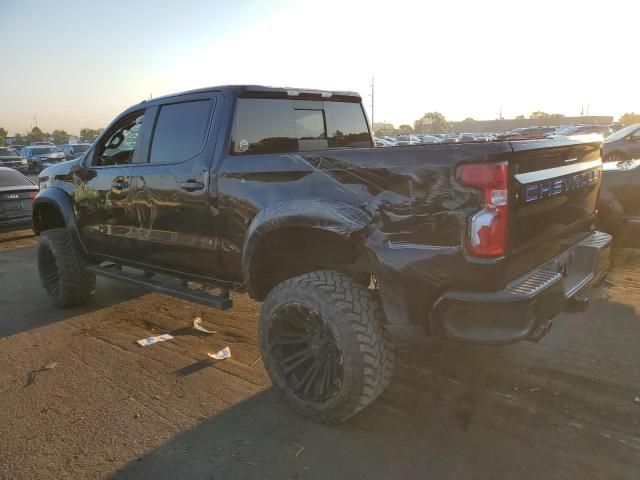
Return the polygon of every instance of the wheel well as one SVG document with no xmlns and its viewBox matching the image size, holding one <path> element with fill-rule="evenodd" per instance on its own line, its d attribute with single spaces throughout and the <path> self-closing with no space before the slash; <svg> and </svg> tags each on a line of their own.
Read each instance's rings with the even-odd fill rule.
<svg viewBox="0 0 640 480">
<path fill-rule="evenodd" d="M 63 228 L 66 226 L 63 218 L 58 208 L 50 204 L 41 204 L 36 207 L 33 213 L 33 228 L 36 233 L 39 233 L 46 230 L 57 228 Z"/>
<path fill-rule="evenodd" d="M 316 270 L 332 270 L 344 272 L 357 277 L 361 275 L 368 285 L 369 272 L 366 266 L 365 256 L 358 248 L 355 242 L 329 231 L 310 228 L 285 228 L 269 234 L 260 240 L 254 251 L 249 269 L 249 291 L 252 297 L 262 301 L 273 287 L 290 278 Z"/>
</svg>

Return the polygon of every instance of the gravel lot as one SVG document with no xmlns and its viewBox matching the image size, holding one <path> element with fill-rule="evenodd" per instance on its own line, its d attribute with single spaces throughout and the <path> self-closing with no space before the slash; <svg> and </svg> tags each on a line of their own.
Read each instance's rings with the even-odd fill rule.
<svg viewBox="0 0 640 480">
<path fill-rule="evenodd" d="M 374 479 L 397 478 L 472 479 L 640 479 L 640 297 L 640 251 L 617 251 L 609 281 L 593 293 L 589 313 L 559 317 L 550 335 L 539 344 L 525 343 L 503 347 L 476 347 L 433 342 L 399 346 L 399 363 L 394 383 L 379 401 L 344 425 L 329 427 L 313 424 L 291 413 L 272 390 L 259 358 L 255 334 L 259 305 L 240 295 L 234 296 L 235 308 L 225 313 L 158 294 L 150 294 L 99 278 L 96 297 L 85 307 L 62 311 L 50 308 L 37 278 L 32 237 L 27 230 L 0 236 L 0 478 L 233 479 Z M 147 347 L 138 347 L 136 339 L 170 332 L 176 339 Z M 205 355 L 229 345 L 233 358 L 216 362 Z M 216 333 L 209 335 L 192 330 L 191 325 L 197 315 Z"/>
</svg>

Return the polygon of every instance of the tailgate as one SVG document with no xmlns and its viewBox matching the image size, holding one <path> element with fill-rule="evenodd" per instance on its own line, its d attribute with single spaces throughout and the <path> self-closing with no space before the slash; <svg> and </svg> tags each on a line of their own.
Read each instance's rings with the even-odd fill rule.
<svg viewBox="0 0 640 480">
<path fill-rule="evenodd" d="M 593 139 L 589 141 L 554 140 L 513 142 L 514 153 L 509 162 L 512 186 L 509 239 L 509 257 L 522 256 L 530 259 L 531 263 L 542 262 L 568 248 L 591 231 L 594 223 L 602 173 L 600 154 L 601 140 Z M 515 270 L 522 270 L 528 266 L 522 265 Z M 513 275 L 523 272 L 513 271 Z"/>
</svg>

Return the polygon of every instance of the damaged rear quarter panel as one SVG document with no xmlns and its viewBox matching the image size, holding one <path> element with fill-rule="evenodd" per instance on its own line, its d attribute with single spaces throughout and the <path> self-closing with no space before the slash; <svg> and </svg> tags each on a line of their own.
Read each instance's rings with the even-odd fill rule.
<svg viewBox="0 0 640 480">
<path fill-rule="evenodd" d="M 375 149 L 347 149 L 291 154 L 248 155 L 227 156 L 221 163 L 218 174 L 218 198 L 215 214 L 219 232 L 226 232 L 228 242 L 236 252 L 244 252 L 242 259 L 230 252 L 223 252 L 224 262 L 229 272 L 242 271 L 246 274 L 255 241 L 268 230 L 290 225 L 328 230 L 356 242 L 370 260 L 371 270 L 379 279 L 384 293 L 385 288 L 393 297 L 406 295 L 406 289 L 420 288 L 424 299 L 454 282 L 459 285 L 477 282 L 483 271 L 482 266 L 474 266 L 465 261 L 462 246 L 467 217 L 480 206 L 478 192 L 459 186 L 454 179 L 455 166 L 461 162 L 502 160 L 511 150 L 509 143 L 489 144 L 432 145 Z"/>
</svg>

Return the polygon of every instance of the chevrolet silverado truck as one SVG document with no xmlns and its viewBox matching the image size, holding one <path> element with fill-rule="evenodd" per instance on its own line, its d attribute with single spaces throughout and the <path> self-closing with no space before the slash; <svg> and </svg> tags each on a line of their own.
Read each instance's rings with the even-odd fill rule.
<svg viewBox="0 0 640 480">
<path fill-rule="evenodd" d="M 606 274 L 611 236 L 594 230 L 602 167 L 599 141 L 553 140 L 421 145 L 377 149 L 358 93 L 245 86 L 224 86 L 181 93 L 138 103 L 118 116 L 80 158 L 47 168 L 38 176 L 41 189 L 33 205 L 33 228 L 38 236 L 37 261 L 41 283 L 55 306 L 67 307 L 83 303 L 94 292 L 97 274 L 223 309 L 232 307 L 231 289 L 263 303 L 258 326 L 261 355 L 274 385 L 299 413 L 323 423 L 339 422 L 358 412 L 381 394 L 393 375 L 393 336 L 424 335 L 462 342 L 499 344 L 543 338 L 557 313 L 587 308 L 586 288 Z"/>
</svg>

